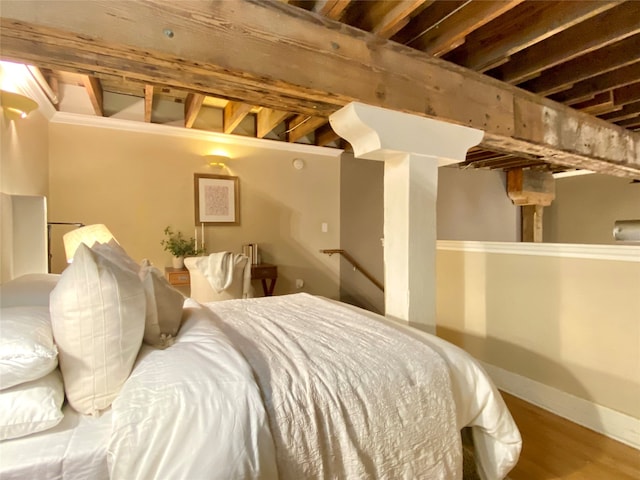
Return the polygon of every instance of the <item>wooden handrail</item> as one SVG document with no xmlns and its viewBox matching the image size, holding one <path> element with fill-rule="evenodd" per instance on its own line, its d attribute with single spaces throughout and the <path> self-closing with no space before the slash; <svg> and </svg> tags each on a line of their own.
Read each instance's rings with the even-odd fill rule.
<svg viewBox="0 0 640 480">
<path fill-rule="evenodd" d="M 333 254 L 340 254 L 353 266 L 355 270 L 359 271 L 369 280 L 375 285 L 382 291 L 384 292 L 384 285 L 380 282 L 357 262 L 349 253 L 342 249 L 324 249 L 319 251 L 330 256 Z"/>
</svg>

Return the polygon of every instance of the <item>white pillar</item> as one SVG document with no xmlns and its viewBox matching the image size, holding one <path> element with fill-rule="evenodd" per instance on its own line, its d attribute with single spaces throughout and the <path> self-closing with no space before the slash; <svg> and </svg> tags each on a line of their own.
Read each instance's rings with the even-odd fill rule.
<svg viewBox="0 0 640 480">
<path fill-rule="evenodd" d="M 436 281 L 435 276 L 437 179 L 439 166 L 464 161 L 469 148 L 479 143 L 483 135 L 482 131 L 417 116 L 352 102 L 332 115 L 330 121 L 332 129 L 352 145 L 355 157 L 384 161 L 384 224 L 385 314 L 389 317 L 415 324 L 435 333 L 436 317 Z"/>
</svg>

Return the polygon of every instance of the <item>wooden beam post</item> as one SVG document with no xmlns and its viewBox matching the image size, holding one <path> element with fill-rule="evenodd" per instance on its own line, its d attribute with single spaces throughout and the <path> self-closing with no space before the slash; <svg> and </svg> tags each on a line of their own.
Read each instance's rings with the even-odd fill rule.
<svg viewBox="0 0 640 480">
<path fill-rule="evenodd" d="M 543 218 L 544 206 L 540 205 L 526 205 L 521 207 L 521 242 L 534 242 L 539 243 L 543 242 Z"/>
</svg>

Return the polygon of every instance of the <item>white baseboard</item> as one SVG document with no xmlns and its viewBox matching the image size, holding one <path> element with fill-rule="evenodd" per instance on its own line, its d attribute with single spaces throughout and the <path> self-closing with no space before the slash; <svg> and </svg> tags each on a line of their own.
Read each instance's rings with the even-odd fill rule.
<svg viewBox="0 0 640 480">
<path fill-rule="evenodd" d="M 489 364 L 483 363 L 485 369 L 499 389 L 564 418 L 635 448 L 640 450 L 640 420 L 630 416 L 570 394 L 528 378 Z"/>
</svg>

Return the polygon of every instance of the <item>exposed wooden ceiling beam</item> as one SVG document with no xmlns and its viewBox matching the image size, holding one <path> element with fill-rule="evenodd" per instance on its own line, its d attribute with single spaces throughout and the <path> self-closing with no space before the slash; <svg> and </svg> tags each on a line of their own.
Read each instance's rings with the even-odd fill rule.
<svg viewBox="0 0 640 480">
<path fill-rule="evenodd" d="M 623 87 L 635 82 L 635 79 L 640 78 L 640 61 L 630 65 L 589 79 L 575 84 L 571 89 L 552 95 L 550 98 L 556 101 L 566 103 L 590 98 L 594 95 L 611 89 Z"/>
<path fill-rule="evenodd" d="M 150 123 L 152 114 L 153 98 L 153 93 L 154 89 L 153 85 L 146 84 L 144 88 L 144 120 L 146 123 Z"/>
<path fill-rule="evenodd" d="M 518 85 L 526 90 L 543 95 L 547 95 L 570 87 L 575 83 L 618 68 L 626 66 L 638 61 L 640 49 L 640 34 L 637 34 L 598 50 L 588 55 L 583 55 L 545 71 L 543 76 Z"/>
<path fill-rule="evenodd" d="M 640 2 L 631 1 L 623 3 L 597 16 L 585 21 L 550 38 L 512 56 L 509 62 L 487 73 L 499 79 L 514 84 L 520 83 L 531 78 L 541 71 L 552 67 L 581 55 L 595 50 L 640 32 Z"/>
<path fill-rule="evenodd" d="M 191 93 L 187 95 L 185 100 L 184 107 L 185 127 L 190 128 L 192 127 L 201 109 L 205 96 L 201 94 L 195 93 Z"/>
<path fill-rule="evenodd" d="M 618 106 L 622 106 L 632 102 L 640 100 L 640 81 L 632 84 L 621 87 L 613 90 L 613 101 L 614 105 Z"/>
<path fill-rule="evenodd" d="M 413 41 L 408 45 L 412 47 L 435 56 L 440 56 L 454 49 L 463 43 L 467 35 L 521 3 L 524 0 L 488 1 L 471 2 L 455 12 L 442 21 L 437 28 L 433 28 Z"/>
<path fill-rule="evenodd" d="M 226 134 L 231 134 L 252 109 L 252 105 L 240 102 L 229 101 L 223 111 L 223 132 Z"/>
<path fill-rule="evenodd" d="M 543 40 L 561 32 L 618 4 L 620 1 L 534 1 L 521 4 L 492 22 L 468 35 L 464 44 L 444 58 L 457 64 L 479 71 L 485 71 L 507 61 L 508 57 Z"/>
<path fill-rule="evenodd" d="M 314 131 L 318 128 L 328 123 L 328 119 L 323 117 L 318 117 L 299 115 L 287 121 L 287 142 L 295 142 Z"/>
<path fill-rule="evenodd" d="M 327 19 L 319 22 L 316 15 L 279 2 L 254 1 L 218 2 L 128 2 L 125 10 L 120 3 L 96 0 L 78 9 L 75 2 L 9 2 L 3 6 L 0 30 L 4 58 L 70 71 L 119 72 L 134 80 L 220 96 L 243 98 L 249 103 L 325 118 L 342 106 L 355 101 L 478 128 L 486 131 L 481 145 L 490 150 L 520 152 L 572 166 L 614 175 L 636 177 L 640 171 L 640 137 L 636 134 L 493 79 L 380 39 Z M 297 68 L 283 68 L 280 63 L 264 59 L 287 58 Z M 127 28 L 132 24 L 146 24 L 145 34 Z M 224 53 L 209 47 L 212 43 L 226 44 Z M 170 25 L 174 34 L 170 39 L 164 33 Z M 318 74 L 318 65 L 322 65 L 322 75 Z"/>
<path fill-rule="evenodd" d="M 267 108 L 263 108 L 257 113 L 256 128 L 257 138 L 264 138 L 269 133 L 278 125 L 288 118 L 291 114 L 287 112 L 275 110 Z"/>
<path fill-rule="evenodd" d="M 83 83 L 86 90 L 95 113 L 98 116 L 104 116 L 103 101 L 103 91 L 101 83 L 99 79 L 91 75 L 83 75 Z"/>
</svg>

